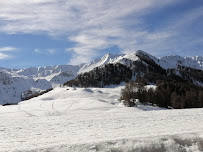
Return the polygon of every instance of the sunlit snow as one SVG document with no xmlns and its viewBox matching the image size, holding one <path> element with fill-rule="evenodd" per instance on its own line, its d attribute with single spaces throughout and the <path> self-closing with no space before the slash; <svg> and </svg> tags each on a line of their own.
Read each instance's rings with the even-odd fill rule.
<svg viewBox="0 0 203 152">
<path fill-rule="evenodd" d="M 41 96 L 22 102 L 17 105 L 0 107 L 0 151 L 69 151 L 67 152 L 76 151 L 142 151 L 146 152 L 153 151 L 201 151 L 203 148 L 203 124 L 202 120 L 203 116 L 203 109 L 168 110 L 156 107 L 140 105 L 130 108 L 125 106 L 118 101 L 120 95 L 120 91 L 125 85 L 113 86 L 106 88 L 75 88 L 69 87 L 57 88 Z"/>
</svg>

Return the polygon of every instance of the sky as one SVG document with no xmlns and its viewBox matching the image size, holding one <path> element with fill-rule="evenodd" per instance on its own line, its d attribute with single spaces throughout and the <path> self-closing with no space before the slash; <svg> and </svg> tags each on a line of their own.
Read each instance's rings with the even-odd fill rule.
<svg viewBox="0 0 203 152">
<path fill-rule="evenodd" d="M 199 55 L 203 57 L 203 0 L 95 0 L 4 0 L 0 0 L 0 67 L 11 68 L 20 68 L 59 65 L 67 64 L 76 65 L 89 62 L 96 58 L 101 57 L 109 52 L 114 54 L 127 53 L 138 50 L 142 50 L 158 57 L 169 55 L 177 55 L 190 57 Z"/>
</svg>

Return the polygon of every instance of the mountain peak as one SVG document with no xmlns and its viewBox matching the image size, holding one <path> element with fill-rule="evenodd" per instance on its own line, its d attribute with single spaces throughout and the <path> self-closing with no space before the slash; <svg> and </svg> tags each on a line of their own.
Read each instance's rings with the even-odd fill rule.
<svg viewBox="0 0 203 152">
<path fill-rule="evenodd" d="M 92 70 L 96 67 L 99 67 L 109 63 L 112 63 L 116 61 L 118 57 L 123 56 L 123 54 L 116 54 L 108 53 L 106 54 L 101 58 L 96 59 L 89 63 L 85 64 L 84 65 L 79 71 L 78 73 L 83 73 L 88 72 Z"/>
<path fill-rule="evenodd" d="M 142 50 L 139 50 L 135 51 L 135 54 L 138 54 L 147 55 L 150 56 L 148 55 L 152 56 L 150 54 Z"/>
</svg>

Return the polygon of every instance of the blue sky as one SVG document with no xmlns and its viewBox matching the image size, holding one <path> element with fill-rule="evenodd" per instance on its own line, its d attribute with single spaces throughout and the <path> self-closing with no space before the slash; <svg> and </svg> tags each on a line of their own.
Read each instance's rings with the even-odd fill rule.
<svg viewBox="0 0 203 152">
<path fill-rule="evenodd" d="M 198 55 L 203 56 L 203 0 L 112 0 L 45 0 L 0 0 L 0 67 L 14 68 L 35 67 L 51 65 L 68 64 L 78 64 L 88 62 L 109 52 L 114 54 L 119 53 L 126 53 L 138 50 L 142 50 L 159 57 L 167 55 L 195 56 Z"/>
</svg>

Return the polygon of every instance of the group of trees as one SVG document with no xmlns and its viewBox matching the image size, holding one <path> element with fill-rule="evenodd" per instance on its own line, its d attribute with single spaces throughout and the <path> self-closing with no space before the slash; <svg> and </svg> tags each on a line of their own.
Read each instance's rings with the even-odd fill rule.
<svg viewBox="0 0 203 152">
<path fill-rule="evenodd" d="M 35 97 L 37 97 L 46 93 L 54 89 L 52 88 L 48 89 L 47 90 L 38 92 L 34 92 L 30 90 L 27 91 L 21 95 L 21 100 L 23 101 L 31 99 Z"/>
<path fill-rule="evenodd" d="M 178 66 L 178 70 L 179 68 L 180 73 L 184 79 L 186 79 L 190 81 L 191 82 L 193 82 L 193 80 L 200 81 L 198 82 L 203 82 L 203 76 L 202 78 L 203 72 L 203 70 L 191 68 L 183 66 Z"/>
<path fill-rule="evenodd" d="M 164 69 L 153 60 L 146 54 L 145 55 L 141 54 L 138 53 L 137 55 L 141 60 L 142 61 L 143 61 L 148 64 L 148 70 L 150 71 L 154 71 L 160 73 L 162 75 L 166 75 L 166 70 Z"/>
<path fill-rule="evenodd" d="M 166 106 L 170 106 L 174 108 L 199 108 L 203 107 L 203 87 L 195 85 L 191 83 L 185 83 L 173 81 L 173 82 L 158 81 L 157 84 L 158 88 L 154 91 L 156 95 L 157 93 L 157 104 L 161 103 L 161 106 L 168 107 Z"/>
<path fill-rule="evenodd" d="M 142 84 L 135 82 L 131 82 L 127 83 L 125 89 L 122 90 L 121 95 L 121 99 L 124 100 L 127 105 L 134 106 L 133 99 L 139 99 L 140 102 L 145 103 L 151 103 L 161 107 L 166 107 L 166 108 L 170 107 L 178 109 L 187 108 L 199 108 L 203 107 L 203 87 L 197 86 L 193 84 L 189 83 L 185 83 L 174 81 L 170 81 L 172 82 L 160 80 L 156 82 L 157 88 L 155 89 L 151 88 L 149 89 L 143 88 L 144 84 Z"/>
<path fill-rule="evenodd" d="M 112 84 L 119 84 L 122 82 L 128 82 L 131 80 L 132 74 L 132 70 L 126 66 L 122 64 L 116 63 L 118 64 L 108 64 L 103 67 L 98 67 L 89 72 L 87 72 L 77 76 L 74 80 L 69 81 L 65 83 L 64 84 L 64 85 L 69 86 L 88 87 L 103 87 Z"/>
</svg>

